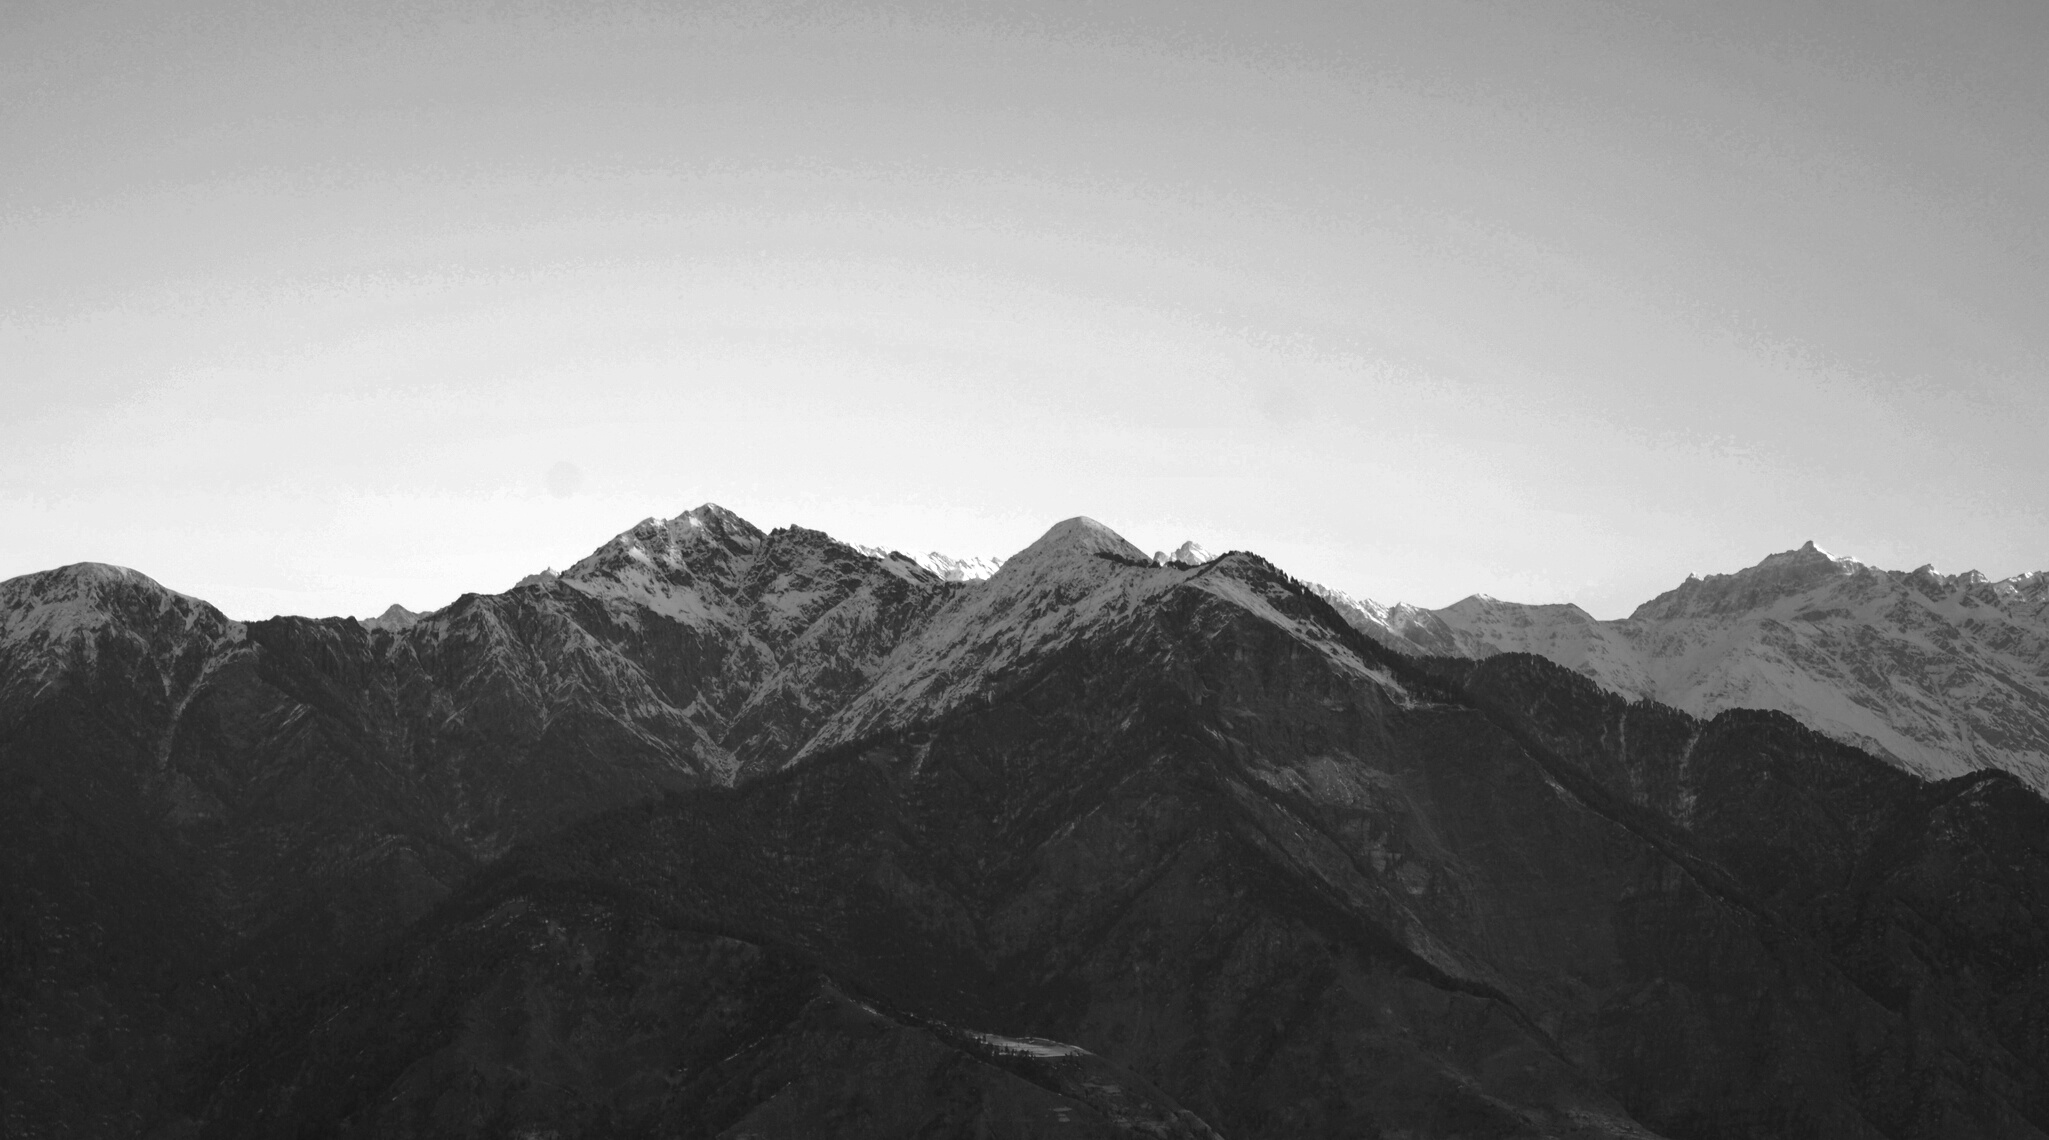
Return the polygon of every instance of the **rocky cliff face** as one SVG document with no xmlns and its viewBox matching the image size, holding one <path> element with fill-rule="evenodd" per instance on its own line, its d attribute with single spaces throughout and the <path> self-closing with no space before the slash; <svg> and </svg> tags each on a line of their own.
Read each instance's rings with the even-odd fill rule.
<svg viewBox="0 0 2049 1140">
<path fill-rule="evenodd" d="M 1975 573 L 1940 575 L 1927 566 L 1911 572 L 1885 571 L 1824 554 L 1810 543 L 1742 571 L 1690 581 L 1642 606 L 1627 619 L 1600 622 L 1573 605 L 1524 605 L 1475 596 L 1438 611 L 1380 607 L 1338 595 L 1332 598 L 1357 628 L 1404 652 L 1480 657 L 1502 652 L 1531 652 L 1578 670 L 1616 693 L 1659 701 L 1703 716 L 1734 708 L 1774 709 L 1925 776 L 1941 778 L 1989 767 L 2014 773 L 2038 791 L 2049 791 L 2049 574 L 2037 573 L 1994 583 Z"/>
<path fill-rule="evenodd" d="M 1536 656 L 1410 660 L 1363 637 L 1319 596 L 1251 554 L 1160 566 L 1099 524 L 1070 519 L 982 582 L 953 586 L 799 530 L 768 535 L 711 510 L 630 531 L 551 584 L 459 602 L 398 635 L 343 623 L 235 623 L 134 579 L 110 577 L 91 662 L 45 638 L 6 660 L 7 934 L 5 1029 L 10 1134 L 299 1135 L 2041 1137 L 2049 1104 L 2049 806 L 1999 771 L 1930 783 L 1768 712 L 1697 717 L 1620 697 Z M 204 841 L 147 775 L 153 762 L 209 791 Z M 50 584 L 5 586 L 55 630 Z"/>
</svg>

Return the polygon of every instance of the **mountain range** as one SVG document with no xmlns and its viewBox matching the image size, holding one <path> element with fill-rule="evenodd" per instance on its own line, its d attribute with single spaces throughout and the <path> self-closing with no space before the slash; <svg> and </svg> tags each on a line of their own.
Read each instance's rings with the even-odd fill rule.
<svg viewBox="0 0 2049 1140">
<path fill-rule="evenodd" d="M 1927 778 L 1998 767 L 2049 795 L 2049 571 L 1992 581 L 1975 572 L 1944 576 L 1927 565 L 1912 571 L 1887 571 L 1826 554 L 1810 542 L 1737 572 L 1692 579 L 1645 603 L 1626 619 L 1599 622 L 1574 604 L 1523 605 L 1476 595 L 1439 610 L 1379 605 L 1327 589 L 1321 591 L 1355 626 L 1390 647 L 1412 654 L 1484 657 L 1503 652 L 1534 652 L 1582 673 L 1613 693 L 1659 702 L 1705 717 L 1733 708 L 1776 709 Z"/>
<path fill-rule="evenodd" d="M 2049 806 L 2030 783 L 1976 752 L 1947 772 L 1853 746 L 1782 712 L 1733 707 L 1704 716 L 1473 633 L 1444 614 L 1339 605 L 1252 553 L 1147 555 L 1099 523 L 1072 518 L 979 578 L 793 527 L 767 532 L 711 505 L 629 529 L 567 569 L 422 614 L 237 622 L 134 571 L 86 563 L 0 582 L 0 1121 L 7 1136 L 2043 1137 L 2049 1124 Z M 1660 621 L 1788 624 L 1763 596 L 1813 572 L 1802 553 L 1783 573 L 1708 579 L 1661 598 Z M 2031 596 L 2017 584 L 1997 609 L 2017 629 Z M 1966 610 L 1929 586 L 1928 613 Z"/>
</svg>

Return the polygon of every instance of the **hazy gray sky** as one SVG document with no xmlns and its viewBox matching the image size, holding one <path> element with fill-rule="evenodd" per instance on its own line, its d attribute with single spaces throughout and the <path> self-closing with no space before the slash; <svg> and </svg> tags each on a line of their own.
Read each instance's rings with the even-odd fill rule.
<svg viewBox="0 0 2049 1140">
<path fill-rule="evenodd" d="M 636 520 L 716 500 L 765 527 L 793 522 L 903 550 L 1009 554 L 1064 516 L 1091 514 L 1143 545 L 1256 549 L 1296 574 L 1381 599 L 1441 605 L 1474 591 L 1618 614 L 1691 573 L 1730 570 L 1806 540 L 1883 565 L 2010 573 L 2049 565 L 2049 3 L 1114 3 L 761 6 L 6 1 L 0 24 L 0 578 L 81 559 L 127 564 L 241 617 L 431 607 L 576 558 Z"/>
</svg>

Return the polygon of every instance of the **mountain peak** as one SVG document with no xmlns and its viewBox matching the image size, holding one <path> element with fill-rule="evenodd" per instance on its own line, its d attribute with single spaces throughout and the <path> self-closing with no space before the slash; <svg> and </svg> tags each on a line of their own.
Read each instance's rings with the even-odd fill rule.
<svg viewBox="0 0 2049 1140">
<path fill-rule="evenodd" d="M 1475 593 L 1435 612 L 1467 620 L 1498 620 L 1500 615 L 1510 615 L 1512 619 L 1527 624 L 1529 614 L 1538 614 L 1580 623 L 1593 623 L 1596 619 L 1576 603 L 1568 602 L 1527 604 L 1523 603 L 1505 603 L 1494 597 L 1483 593 Z"/>
<path fill-rule="evenodd" d="M 234 624 L 207 603 L 168 588 L 138 571 L 113 564 L 81 562 L 0 581 L 0 642 L 21 637 L 64 638 L 120 622 L 147 629 L 168 621 L 170 626 L 187 630 L 203 627 L 221 631 Z"/>
<path fill-rule="evenodd" d="M 395 602 L 376 618 L 358 620 L 365 628 L 373 630 L 384 630 L 395 633 L 401 632 L 416 625 L 424 615 L 410 610 Z"/>
<path fill-rule="evenodd" d="M 1202 566 L 1214 560 L 1218 557 L 1192 539 L 1186 541 L 1171 554 L 1161 551 L 1154 553 L 1151 560 L 1155 565 L 1164 566 L 1172 564 L 1186 566 Z"/>
<path fill-rule="evenodd" d="M 1838 563 L 1851 563 L 1855 560 L 1846 558 L 1836 559 L 1810 539 L 1795 549 L 1765 556 L 1752 570 L 1775 566 L 1795 565 L 1810 566 L 1834 565 Z"/>
<path fill-rule="evenodd" d="M 2049 571 L 2037 571 L 2016 575 L 1993 584 L 1994 591 L 2000 596 L 2020 599 L 2031 602 L 2049 601 Z"/>
<path fill-rule="evenodd" d="M 1758 609 L 1790 596 L 1807 591 L 1832 579 L 1853 576 L 1866 568 L 1853 558 L 1831 556 L 1810 539 L 1797 548 L 1769 555 L 1753 566 L 1727 574 L 1711 574 L 1701 579 L 1690 575 L 1683 584 L 1639 606 L 1631 617 L 1639 619 L 1660 619 L 1739 613 Z"/>
<path fill-rule="evenodd" d="M 94 562 L 79 562 L 13 579 L 6 584 L 32 583 L 39 592 L 49 595 L 65 592 L 77 593 L 111 585 L 131 585 L 156 590 L 165 590 L 160 584 L 138 571 L 118 565 Z"/>
<path fill-rule="evenodd" d="M 1039 539 L 1004 563 L 1000 576 L 1019 566 L 1100 554 L 1107 554 L 1135 561 L 1148 561 L 1144 553 L 1106 525 L 1085 516 L 1077 516 L 1055 524 Z"/>
<path fill-rule="evenodd" d="M 626 534 L 663 537 L 672 542 L 688 542 L 711 538 L 744 545 L 755 545 L 765 536 L 761 530 L 740 516 L 714 503 L 706 503 L 666 520 L 651 517 L 642 521 Z"/>
<path fill-rule="evenodd" d="M 531 585 L 546 587 L 552 585 L 560 576 L 549 567 L 540 572 L 526 575 L 517 581 L 512 588 L 516 590 Z"/>
<path fill-rule="evenodd" d="M 993 576 L 1002 566 L 1006 560 L 1000 557 L 973 556 L 958 558 L 935 551 L 913 558 L 915 562 L 948 581 L 966 581 L 983 580 Z"/>
<path fill-rule="evenodd" d="M 650 517 L 621 533 L 562 573 L 563 578 L 582 581 L 607 570 L 613 571 L 636 564 L 653 571 L 673 571 L 683 568 L 688 550 L 708 543 L 730 554 L 743 554 L 757 549 L 766 536 L 759 528 L 717 504 L 707 503 L 667 520 Z"/>
<path fill-rule="evenodd" d="M 117 565 L 93 562 L 80 562 L 17 577 L 0 583 L 0 610 L 76 602 L 94 605 L 111 604 L 114 599 L 150 599 L 160 608 L 176 601 L 205 605 L 197 600 L 169 589 L 141 572 Z"/>
<path fill-rule="evenodd" d="M 696 527 L 719 534 L 734 533 L 748 534 L 759 537 L 762 533 L 754 525 L 735 513 L 715 503 L 707 502 L 682 514 L 671 520 L 671 524 L 680 524 L 687 520 Z"/>
</svg>

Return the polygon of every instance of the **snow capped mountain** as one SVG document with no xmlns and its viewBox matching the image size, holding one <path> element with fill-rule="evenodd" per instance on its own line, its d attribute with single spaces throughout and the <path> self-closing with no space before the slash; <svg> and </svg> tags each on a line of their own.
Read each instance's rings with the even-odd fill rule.
<svg viewBox="0 0 2049 1140">
<path fill-rule="evenodd" d="M 1152 561 L 1157 565 L 1179 564 L 1185 566 L 1199 566 L 1214 560 L 1217 556 L 1212 554 L 1193 540 L 1187 540 L 1172 553 L 1157 551 L 1152 555 Z"/>
<path fill-rule="evenodd" d="M 1191 542 L 1176 553 L 1192 555 L 1159 564 L 1103 523 L 1080 516 L 1055 525 L 985 582 L 972 583 L 935 611 L 883 662 L 872 685 L 819 730 L 799 758 L 823 751 L 891 725 L 939 716 L 1003 680 L 1023 673 L 1082 640 L 1112 636 L 1126 623 L 1155 607 L 1169 590 L 1190 589 L 1254 613 L 1304 646 L 1332 658 L 1348 674 L 1369 679 L 1402 700 L 1409 699 L 1390 675 L 1366 666 L 1313 622 L 1285 612 L 1292 603 L 1270 597 L 1253 580 L 1275 572 L 1254 554 L 1212 559 Z"/>
<path fill-rule="evenodd" d="M 0 735 L 10 728 L 6 710 L 46 697 L 71 677 L 100 681 L 113 677 L 142 687 L 153 701 L 183 702 L 196 679 L 206 671 L 216 646 L 240 644 L 245 628 L 204 602 L 170 590 L 135 570 L 97 563 L 81 563 L 0 582 Z"/>
<path fill-rule="evenodd" d="M 715 504 L 706 504 L 668 520 L 649 518 L 612 539 L 560 574 L 561 583 L 619 604 L 640 606 L 691 625 L 712 624 L 731 617 L 717 602 L 737 592 L 742 574 L 766 536 L 758 528 Z"/>
<path fill-rule="evenodd" d="M 563 571 L 529 575 L 514 588 L 563 635 L 550 643 L 580 666 L 525 664 L 512 671 L 573 703 L 593 683 L 665 725 L 691 724 L 695 759 L 666 761 L 733 779 L 742 766 L 827 746 L 898 705 L 948 701 L 1009 658 L 1030 659 L 1080 629 L 1138 606 L 1146 592 L 1174 581 L 1106 573 L 1125 561 L 1187 571 L 1216 561 L 1193 540 L 1149 558 L 1100 523 L 1069 519 L 1014 558 L 906 557 L 791 529 L 772 537 L 725 509 L 709 504 L 668 519 L 645 519 Z M 1618 621 L 1599 621 L 1572 604 L 1527 605 L 1476 595 L 1436 611 L 1380 603 L 1313 586 L 1355 628 L 1403 652 L 1478 658 L 1504 652 L 1533 652 L 1584 674 L 1611 691 L 1709 716 L 1728 708 L 1772 708 L 1931 778 L 1995 766 L 2049 792 L 2049 571 L 1993 582 L 1978 574 L 1884 571 L 1805 544 L 1739 572 L 1691 579 Z M 238 625 L 128 569 L 86 564 L 12 580 L 0 596 L 0 646 L 24 663 L 12 683 L 56 667 L 63 644 L 89 656 L 99 651 L 98 629 L 117 628 L 129 640 L 143 609 L 190 632 L 186 639 L 230 641 Z M 473 628 L 508 662 L 542 650 L 541 644 L 520 646 L 505 617 L 477 627 L 478 615 L 503 609 L 509 593 L 423 615 L 396 605 L 359 625 L 371 634 L 436 639 Z M 633 642 L 676 635 L 701 643 L 719 673 L 706 690 L 662 689 Z M 936 608 L 912 628 L 876 591 L 889 581 Z M 1017 597 L 1066 600 L 1042 614 L 1018 612 Z M 752 732 L 749 760 L 718 742 Z M 862 699 L 843 706 L 817 690 L 827 676 L 833 692 Z M 783 722 L 775 732 L 757 732 L 762 717 Z M 583 614 L 590 605 L 606 616 L 597 628 Z M 868 647 L 849 660 L 847 637 Z M 875 623 L 912 634 L 883 636 Z M 635 732 L 664 734 L 652 721 Z"/>
<path fill-rule="evenodd" d="M 936 612 L 884 663 L 875 685 L 825 726 L 806 749 L 812 752 L 873 730 L 875 725 L 915 705 L 938 711 L 957 701 L 987 674 L 1009 666 L 1131 606 L 1149 590 L 1165 583 L 1132 578 L 1117 571 L 1132 566 L 1150 566 L 1142 552 L 1096 520 L 1078 517 L 1058 523 L 1030 547 L 1010 557 L 994 576 L 969 586 Z"/>
<path fill-rule="evenodd" d="M 915 558 L 918 564 L 933 572 L 941 578 L 950 581 L 970 581 L 990 578 L 1000 570 L 1006 560 L 1000 557 L 971 556 L 966 558 L 956 558 L 934 551 Z"/>
<path fill-rule="evenodd" d="M 1586 1139 L 1795 1133 L 2020 1137 L 2049 1115 L 2049 1047 L 2021 1015 L 2047 1007 L 2049 804 L 2000 771 L 1929 783 L 1779 715 L 1733 710 L 1708 721 L 1609 689 L 1760 700 L 1760 677 L 1815 709 L 1849 683 L 1940 684 L 1945 709 L 1998 710 L 1992 683 L 2038 660 L 2045 580 L 1884 573 L 1807 548 L 1673 590 L 1623 622 L 1475 597 L 1435 613 L 1307 589 L 1255 554 L 1146 556 L 1101 522 L 1069 518 L 978 581 L 792 526 L 766 532 L 711 504 L 626 530 L 565 571 L 421 614 L 236 623 L 129 570 L 86 565 L 0 582 L 0 1085 L 0 1132 L 29 1135 L 592 1134 L 814 1135 L 853 1119 L 870 1135 L 1321 1136 L 1466 1134 Z M 1377 639 L 1450 655 L 1406 661 Z"/>
<path fill-rule="evenodd" d="M 1420 652 L 1436 655 L 1464 655 L 1457 642 L 1454 631 L 1431 611 L 1403 603 L 1387 606 L 1368 599 L 1358 598 L 1344 591 L 1310 582 L 1309 588 L 1332 605 L 1350 624 L 1385 644 L 1404 652 Z"/>
<path fill-rule="evenodd" d="M 342 825 L 367 866 L 389 868 L 391 889 L 413 898 L 454 859 L 484 859 L 563 822 L 670 788 L 732 781 L 746 763 L 780 764 L 867 680 L 912 623 L 954 588 L 908 561 L 875 561 L 821 534 L 792 527 L 769 534 L 709 504 L 668 520 L 644 520 L 556 577 L 542 577 L 499 595 L 469 595 L 426 615 L 395 606 L 369 621 L 283 617 L 243 624 L 126 568 L 83 564 L 0 582 L 0 744 L 56 717 L 101 725 L 67 761 L 62 775 L 102 801 L 117 792 L 134 818 L 169 821 L 179 843 L 196 827 L 250 827 L 312 839 Z M 316 795 L 275 799 L 266 781 L 282 770 L 310 786 L 356 787 L 362 794 L 335 818 Z M 214 855 L 235 866 L 241 841 L 232 830 Z"/>
<path fill-rule="evenodd" d="M 201 624 L 226 626 L 234 623 L 208 615 L 218 613 L 205 603 L 168 589 L 133 569 L 98 563 L 80 563 L 0 582 L 0 644 L 64 645 L 120 621 L 153 624 L 168 616 L 190 627 Z"/>
<path fill-rule="evenodd" d="M 955 582 L 984 580 L 994 575 L 1004 563 L 1005 558 L 976 556 L 957 558 L 935 551 L 920 555 L 909 555 L 883 548 L 853 543 L 853 548 L 876 559 L 908 560 L 923 568 L 942 580 Z"/>
<path fill-rule="evenodd" d="M 1535 653 L 1575 669 L 1616 693 L 1659 701 L 1702 716 L 1733 708 L 1775 709 L 1932 779 L 1988 767 L 2009 771 L 2049 794 L 2049 574 L 2038 572 L 1995 582 L 1975 572 L 1943 576 L 1927 565 L 1909 572 L 1880 570 L 1849 558 L 1834 558 L 1810 542 L 1735 573 L 1690 579 L 1617 621 L 1598 621 L 1571 604 L 1524 605 L 1476 595 L 1434 612 L 1346 600 L 1339 608 L 1361 630 L 1404 651 L 1479 657 L 1505 652 Z"/>
</svg>

